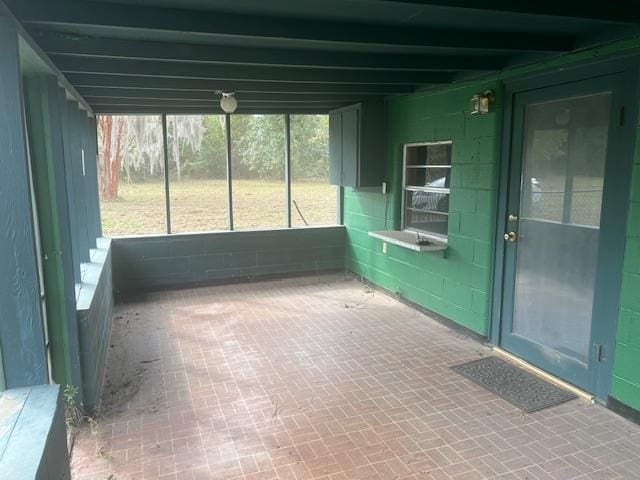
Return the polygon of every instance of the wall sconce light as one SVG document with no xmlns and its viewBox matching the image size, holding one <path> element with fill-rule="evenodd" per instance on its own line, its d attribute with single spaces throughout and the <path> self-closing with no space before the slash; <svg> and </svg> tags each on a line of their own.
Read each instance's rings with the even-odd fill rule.
<svg viewBox="0 0 640 480">
<path fill-rule="evenodd" d="M 483 93 L 479 93 L 474 95 L 471 99 L 470 104 L 470 115 L 485 114 L 489 113 L 489 105 L 495 102 L 495 92 L 491 90 L 488 90 Z"/>
<path fill-rule="evenodd" d="M 221 92 L 222 96 L 220 101 L 220 105 L 223 111 L 230 114 L 234 112 L 237 109 L 238 103 L 234 92 L 227 93 L 225 92 Z"/>
</svg>

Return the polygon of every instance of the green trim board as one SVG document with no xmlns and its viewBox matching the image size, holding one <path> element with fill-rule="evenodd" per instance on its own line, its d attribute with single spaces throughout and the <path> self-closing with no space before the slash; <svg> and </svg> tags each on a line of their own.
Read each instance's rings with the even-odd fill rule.
<svg viewBox="0 0 640 480">
<path fill-rule="evenodd" d="M 57 78 L 37 76 L 25 79 L 25 99 L 31 162 L 34 179 L 35 196 L 38 213 L 38 224 L 42 253 L 46 309 L 52 368 L 52 377 L 59 384 L 77 384 L 78 378 L 74 379 L 72 373 L 72 343 L 75 347 L 77 357 L 77 343 L 71 338 L 70 321 L 75 312 L 75 304 L 67 300 L 74 295 L 73 278 L 68 278 L 69 272 L 64 269 L 62 238 L 68 238 L 63 231 L 67 214 L 65 193 L 56 191 L 65 183 L 60 184 L 58 170 L 62 165 L 62 146 L 60 140 L 60 119 L 57 107 Z"/>
</svg>

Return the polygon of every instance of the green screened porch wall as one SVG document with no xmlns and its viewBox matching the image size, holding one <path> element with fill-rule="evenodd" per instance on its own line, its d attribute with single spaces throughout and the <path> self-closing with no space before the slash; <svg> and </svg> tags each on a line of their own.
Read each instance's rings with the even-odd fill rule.
<svg viewBox="0 0 640 480">
<path fill-rule="evenodd" d="M 614 56 L 640 54 L 640 40 L 633 39 L 588 50 L 580 51 L 549 62 L 509 70 L 488 79 L 392 99 L 389 104 L 389 127 L 387 173 L 390 193 L 384 196 L 380 191 L 344 189 L 344 222 L 346 226 L 346 266 L 348 270 L 478 333 L 487 335 L 489 327 L 490 290 L 493 242 L 502 128 L 502 80 L 557 66 Z M 382 241 L 368 236 L 370 230 L 400 229 L 401 184 L 402 180 L 402 144 L 435 140 L 453 140 L 449 232 L 449 247 L 446 253 L 428 252 L 419 253 L 387 243 L 387 254 L 382 253 Z M 640 124 L 636 136 L 636 151 L 629 207 L 623 279 L 618 320 L 617 337 L 611 396 L 640 411 L 640 314 Z M 497 102 L 486 116 L 468 115 L 468 103 L 472 95 L 491 88 L 497 92 Z"/>
<path fill-rule="evenodd" d="M 493 81 L 391 99 L 389 106 L 388 161 L 387 170 L 389 193 L 384 196 L 380 191 L 344 189 L 344 222 L 347 227 L 347 269 L 397 294 L 481 334 L 487 334 L 491 271 L 490 267 L 500 148 L 500 133 L 502 113 L 500 83 Z M 448 248 L 446 252 L 417 252 L 387 243 L 387 254 L 382 252 L 382 241 L 368 236 L 368 231 L 400 229 L 400 216 L 403 144 L 407 143 L 452 140 L 452 158 Z M 499 96 L 489 114 L 480 116 L 468 114 L 469 100 L 476 92 L 494 89 Z"/>
</svg>

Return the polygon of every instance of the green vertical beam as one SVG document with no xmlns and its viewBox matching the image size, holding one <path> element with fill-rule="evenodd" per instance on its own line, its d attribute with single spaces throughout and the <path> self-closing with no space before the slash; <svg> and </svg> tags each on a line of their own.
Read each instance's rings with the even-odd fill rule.
<svg viewBox="0 0 640 480">
<path fill-rule="evenodd" d="M 73 174 L 71 148 L 71 135 L 70 131 L 68 109 L 65 90 L 58 88 L 58 109 L 60 116 L 63 156 L 62 160 L 64 172 L 64 179 L 66 196 L 68 211 L 69 235 L 68 247 L 72 265 L 75 283 L 80 283 L 81 279 L 81 272 L 80 268 L 81 262 L 79 250 L 80 250 L 75 197 L 75 190 Z"/>
<path fill-rule="evenodd" d="M 85 111 L 78 109 L 78 122 L 81 147 L 81 156 L 84 190 L 84 201 L 86 212 L 86 218 L 87 240 L 90 249 L 97 247 L 98 217 L 96 214 L 96 199 L 94 195 L 97 184 L 94 178 L 98 178 L 95 169 L 95 159 L 91 154 L 91 146 L 89 128 L 89 119 Z"/>
<path fill-rule="evenodd" d="M 48 375 L 43 328 L 35 239 L 31 201 L 25 126 L 23 114 L 21 76 L 18 35 L 12 24 L 5 18 L 0 16 L 0 43 L 2 50 L 0 57 L 0 170 L 0 260 L 0 347 L 6 387 L 11 388 L 48 383 Z"/>
<path fill-rule="evenodd" d="M 165 204 L 166 216 L 166 233 L 171 235 L 171 215 L 170 196 L 169 173 L 168 139 L 167 130 L 167 114 L 162 114 L 162 127 L 163 149 L 164 173 Z"/>
<path fill-rule="evenodd" d="M 87 225 L 87 210 L 85 190 L 85 170 L 83 166 L 82 155 L 82 148 L 81 117 L 83 114 L 79 109 L 78 104 L 74 101 L 67 101 L 69 129 L 70 161 L 74 187 L 74 197 L 73 201 L 76 206 L 76 220 L 77 230 L 78 256 L 81 262 L 90 262 L 90 248 Z"/>
<path fill-rule="evenodd" d="M 79 386 L 81 381 L 75 309 L 75 293 L 72 262 L 69 246 L 70 231 L 68 217 L 68 205 L 65 185 L 61 120 L 59 109 L 57 79 L 51 76 L 28 77 L 25 82 L 25 101 L 31 162 L 36 203 L 39 216 L 39 228 L 44 287 L 46 294 L 47 323 L 51 356 L 52 376 L 55 382 L 62 385 L 73 384 Z"/>
<path fill-rule="evenodd" d="M 290 114 L 286 113 L 285 116 L 285 174 L 286 194 L 285 223 L 287 228 L 291 228 L 292 224 L 291 213 L 291 205 L 292 201 L 291 192 L 291 147 L 290 124 Z"/>
<path fill-rule="evenodd" d="M 227 161 L 227 187 L 228 209 L 228 223 L 230 232 L 234 230 L 233 211 L 232 166 L 232 150 L 231 127 L 231 115 L 226 112 L 225 118 Z"/>
<path fill-rule="evenodd" d="M 95 224 L 95 234 L 96 238 L 102 237 L 101 216 L 100 208 L 98 174 L 99 176 L 99 167 L 97 129 L 97 124 L 95 115 L 88 118 L 89 126 L 89 159 L 92 169 L 91 179 L 90 177 L 93 201 Z"/>
</svg>

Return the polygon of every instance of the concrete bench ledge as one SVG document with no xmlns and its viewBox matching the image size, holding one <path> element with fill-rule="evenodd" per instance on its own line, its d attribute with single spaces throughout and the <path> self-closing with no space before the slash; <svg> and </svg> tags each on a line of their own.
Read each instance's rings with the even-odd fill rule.
<svg viewBox="0 0 640 480">
<path fill-rule="evenodd" d="M 59 386 L 55 385 L 43 385 L 32 387 L 12 389 L 0 393 L 0 479 L 41 480 L 66 480 L 70 478 L 66 439 L 66 427 L 64 419 L 64 413 Z"/>
</svg>

